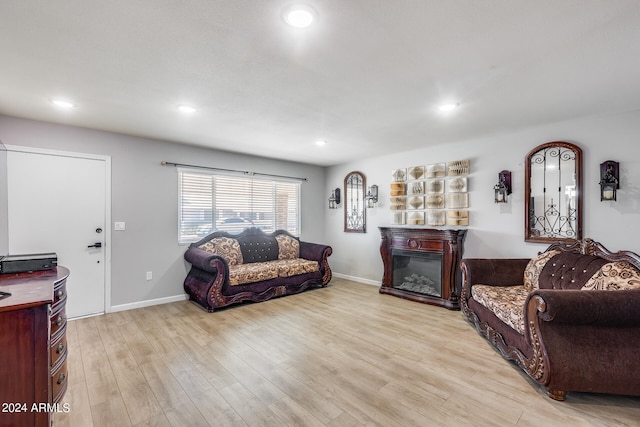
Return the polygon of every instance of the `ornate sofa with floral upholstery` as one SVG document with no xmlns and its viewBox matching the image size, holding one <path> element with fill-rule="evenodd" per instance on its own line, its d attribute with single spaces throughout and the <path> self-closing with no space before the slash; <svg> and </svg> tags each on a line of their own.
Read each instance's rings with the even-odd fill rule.
<svg viewBox="0 0 640 427">
<path fill-rule="evenodd" d="M 332 273 L 327 259 L 333 251 L 330 246 L 300 241 L 284 230 L 278 230 L 268 235 L 258 228 L 252 227 L 238 234 L 231 234 L 224 232 L 215 232 L 197 242 L 191 244 L 183 256 L 192 265 L 184 283 L 184 288 L 191 300 L 210 312 L 222 307 L 246 301 L 260 302 L 280 296 L 298 293 L 312 287 L 325 287 L 331 279 Z"/>
<path fill-rule="evenodd" d="M 554 243 L 545 251 L 532 259 L 462 259 L 461 264 L 463 282 L 461 305 L 463 313 L 505 358 L 513 361 L 535 381 L 545 387 L 548 395 L 555 400 L 565 400 L 567 392 L 591 392 L 630 395 L 640 395 L 640 283 L 640 256 L 628 251 L 610 252 L 600 244 L 589 239 L 572 243 Z"/>
</svg>

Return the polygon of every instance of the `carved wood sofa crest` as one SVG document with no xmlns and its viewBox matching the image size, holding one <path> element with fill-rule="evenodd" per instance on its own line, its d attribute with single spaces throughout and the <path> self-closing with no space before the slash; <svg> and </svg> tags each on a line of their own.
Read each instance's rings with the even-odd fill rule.
<svg viewBox="0 0 640 427">
<path fill-rule="evenodd" d="M 464 314 L 484 337 L 507 359 L 513 361 L 535 381 L 545 387 L 549 396 L 557 400 L 564 400 L 568 391 L 640 395 L 640 262 L 640 255 L 627 251 L 612 253 L 600 244 L 588 238 L 571 244 L 555 243 L 533 259 L 462 259 L 461 264 L 463 280 L 461 307 Z"/>
<path fill-rule="evenodd" d="M 226 232 L 215 232 L 189 246 L 183 257 L 192 264 L 183 287 L 191 300 L 211 313 L 219 308 L 246 301 L 261 302 L 275 297 L 299 293 L 311 287 L 325 287 L 331 279 L 332 274 L 327 258 L 332 254 L 331 246 L 301 241 L 284 230 L 279 230 L 268 234 L 257 228 L 252 227 L 238 234 L 230 234 Z"/>
</svg>

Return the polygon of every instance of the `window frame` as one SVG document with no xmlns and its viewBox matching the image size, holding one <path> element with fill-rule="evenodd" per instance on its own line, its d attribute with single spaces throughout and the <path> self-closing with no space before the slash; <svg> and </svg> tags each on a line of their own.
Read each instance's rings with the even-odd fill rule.
<svg viewBox="0 0 640 427">
<path fill-rule="evenodd" d="M 212 172 L 178 167 L 178 245 L 188 245 L 201 239 L 214 231 L 226 231 L 232 234 L 238 233 L 244 229 L 240 223 L 236 226 L 229 222 L 229 229 L 219 229 L 219 221 L 231 218 L 231 216 L 221 217 L 220 210 L 233 211 L 241 218 L 251 221 L 248 227 L 260 227 L 267 233 L 280 229 L 284 229 L 299 238 L 301 222 L 301 180 L 258 176 L 228 172 Z M 234 197 L 242 198 L 243 194 L 236 191 L 221 192 L 220 188 L 235 188 L 234 181 L 247 190 L 249 199 L 243 201 L 244 206 L 234 205 Z M 196 207 L 192 213 L 186 214 L 187 209 L 185 201 L 188 197 Z M 202 186 L 203 195 L 196 194 L 198 185 Z M 189 197 L 187 190 L 191 184 L 194 191 Z M 194 184 L 199 178 L 207 183 Z M 196 210 L 201 210 L 199 219 Z M 185 183 L 185 177 L 192 180 Z M 282 201 L 287 202 L 283 209 Z M 211 224 L 209 232 L 205 229 Z M 204 226 L 201 230 L 197 229 Z"/>
</svg>

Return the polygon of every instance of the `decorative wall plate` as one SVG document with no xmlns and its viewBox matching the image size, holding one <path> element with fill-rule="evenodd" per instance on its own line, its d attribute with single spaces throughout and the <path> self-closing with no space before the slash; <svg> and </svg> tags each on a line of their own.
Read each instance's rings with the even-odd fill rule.
<svg viewBox="0 0 640 427">
<path fill-rule="evenodd" d="M 408 198 L 407 204 L 409 209 L 424 209 L 424 197 L 422 196 L 415 196 Z"/>
<path fill-rule="evenodd" d="M 443 210 L 431 210 L 427 211 L 427 224 L 433 226 L 440 226 L 445 225 L 445 211 Z"/>
<path fill-rule="evenodd" d="M 408 179 L 414 180 L 418 180 L 423 178 L 425 174 L 425 167 L 423 166 L 416 166 L 408 168 Z"/>
<path fill-rule="evenodd" d="M 390 200 L 390 209 L 393 210 L 407 210 L 406 197 L 391 197 Z"/>
<path fill-rule="evenodd" d="M 454 161 L 448 162 L 448 174 L 451 176 L 464 175 L 470 173 L 470 160 L 458 160 Z"/>
<path fill-rule="evenodd" d="M 446 167 L 445 163 L 439 163 L 435 164 L 427 165 L 425 175 L 428 178 L 444 177 L 446 174 Z"/>
<path fill-rule="evenodd" d="M 410 212 L 408 218 L 407 223 L 411 225 L 424 225 L 425 223 L 425 213 L 423 212 Z"/>
<path fill-rule="evenodd" d="M 444 194 L 434 193 L 429 193 L 427 196 L 426 208 L 431 209 L 441 209 L 445 207 L 445 199 Z"/>
<path fill-rule="evenodd" d="M 452 193 L 447 195 L 447 206 L 454 209 L 461 208 L 469 208 L 469 202 L 468 193 Z"/>
<path fill-rule="evenodd" d="M 457 177 L 455 178 L 450 178 L 448 181 L 448 192 L 458 193 L 461 192 L 467 192 L 467 178 L 465 177 Z"/>
<path fill-rule="evenodd" d="M 447 212 L 447 225 L 460 226 L 469 226 L 469 212 L 465 210 L 451 210 Z"/>
</svg>

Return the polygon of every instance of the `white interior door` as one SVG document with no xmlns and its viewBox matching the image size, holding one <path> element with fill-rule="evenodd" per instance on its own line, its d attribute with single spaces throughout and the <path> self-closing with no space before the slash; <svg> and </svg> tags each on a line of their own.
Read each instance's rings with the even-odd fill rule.
<svg viewBox="0 0 640 427">
<path fill-rule="evenodd" d="M 105 312 L 107 267 L 105 249 L 109 235 L 107 206 L 108 162 L 105 158 L 88 158 L 55 153 L 8 151 L 7 156 L 9 254 L 21 254 L 55 252 L 58 257 L 58 264 L 69 268 L 71 273 L 67 282 L 67 299 L 66 311 L 69 318 L 78 317 Z"/>
</svg>

